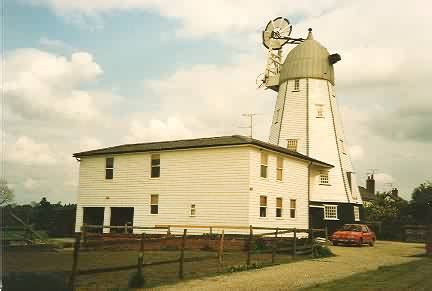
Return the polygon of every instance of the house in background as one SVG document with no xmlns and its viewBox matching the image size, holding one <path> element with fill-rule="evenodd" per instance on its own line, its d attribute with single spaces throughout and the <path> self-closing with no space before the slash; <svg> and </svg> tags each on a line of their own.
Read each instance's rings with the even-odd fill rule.
<svg viewBox="0 0 432 291">
<path fill-rule="evenodd" d="M 374 175 L 372 175 L 374 174 L 368 175 L 366 182 L 366 188 L 361 186 L 359 186 L 359 192 L 363 201 L 365 207 L 369 206 L 375 202 L 377 198 L 375 194 L 375 184 Z"/>
<path fill-rule="evenodd" d="M 320 178 L 320 172 L 326 172 L 334 166 L 329 164 L 272 144 L 242 136 L 224 136 L 220 137 L 124 145 L 73 154 L 80 162 L 76 228 L 77 233 L 83 223 L 101 225 L 123 225 L 127 223 L 138 226 L 151 226 L 164 224 L 257 226 L 309 228 L 309 197 L 316 195 L 319 191 Z"/>
</svg>

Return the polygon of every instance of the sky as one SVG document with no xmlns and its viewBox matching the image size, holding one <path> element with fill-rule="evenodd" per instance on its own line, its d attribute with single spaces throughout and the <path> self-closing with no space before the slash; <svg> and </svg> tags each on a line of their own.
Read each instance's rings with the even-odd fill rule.
<svg viewBox="0 0 432 291">
<path fill-rule="evenodd" d="M 257 112 L 253 137 L 267 141 L 277 93 L 270 90 L 257 89 L 256 78 L 265 69 L 266 51 L 261 42 L 261 32 L 269 20 L 279 16 L 287 17 L 293 25 L 292 37 L 306 37 L 308 26 L 313 28 L 314 37 L 332 53 L 339 53 L 343 59 L 335 65 L 337 101 L 342 115 L 347 144 L 361 186 L 371 168 L 376 170 L 377 190 L 384 191 L 396 186 L 404 198 L 409 199 L 413 188 L 432 178 L 432 101 L 430 90 L 432 78 L 432 34 L 428 30 L 432 25 L 431 4 L 427 1 L 374 1 L 308 0 L 304 1 L 276 0 L 270 1 L 187 0 L 181 1 L 151 0 L 3 0 L 2 39 L 2 130 L 3 176 L 14 190 L 16 203 L 27 203 L 47 197 L 49 201 L 76 202 L 79 164 L 71 155 L 76 152 L 119 144 L 248 133 L 248 121 L 241 113 Z M 292 48 L 284 47 L 284 55 Z"/>
</svg>

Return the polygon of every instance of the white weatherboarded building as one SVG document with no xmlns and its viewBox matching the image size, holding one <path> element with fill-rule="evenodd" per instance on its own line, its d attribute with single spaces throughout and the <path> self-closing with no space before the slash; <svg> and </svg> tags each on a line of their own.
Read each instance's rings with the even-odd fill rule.
<svg viewBox="0 0 432 291">
<path fill-rule="evenodd" d="M 136 226 L 149 226 L 169 224 L 246 226 L 250 225 L 259 226 L 309 228 L 308 211 L 310 183 L 315 183 L 320 172 L 329 170 L 332 165 L 311 158 L 297 152 L 268 143 L 242 136 L 225 136 L 219 137 L 125 145 L 73 154 L 80 162 L 78 203 L 76 221 L 76 232 L 80 231 L 83 221 L 87 224 L 122 225 L 129 222 Z M 309 166 L 312 174 L 309 179 L 308 171 Z"/>
</svg>

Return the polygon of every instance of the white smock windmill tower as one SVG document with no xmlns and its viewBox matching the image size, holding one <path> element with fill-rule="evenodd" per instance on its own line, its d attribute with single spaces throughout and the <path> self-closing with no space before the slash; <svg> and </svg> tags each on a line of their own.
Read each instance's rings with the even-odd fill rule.
<svg viewBox="0 0 432 291">
<path fill-rule="evenodd" d="M 337 106 L 335 91 L 335 79 L 333 65 L 342 58 L 337 54 L 331 54 L 315 39 L 310 28 L 306 39 L 289 37 L 293 27 L 286 18 L 278 17 L 268 23 L 263 33 L 263 44 L 268 50 L 268 59 L 262 83 L 267 88 L 278 92 L 271 128 L 269 142 L 329 163 L 335 166 L 331 170 L 317 174 L 309 173 L 310 181 L 309 199 L 310 203 L 310 216 L 312 227 L 319 226 L 320 216 L 324 224 L 332 220 L 342 222 L 358 222 L 363 215 L 362 203 L 348 150 L 345 141 L 341 118 Z M 286 44 L 296 45 L 287 55 L 286 60 L 282 62 L 282 47 Z"/>
</svg>

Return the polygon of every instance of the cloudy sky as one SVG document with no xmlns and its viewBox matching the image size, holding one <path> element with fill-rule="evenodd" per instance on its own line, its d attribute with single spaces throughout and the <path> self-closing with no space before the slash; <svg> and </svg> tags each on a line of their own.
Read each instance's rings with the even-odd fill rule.
<svg viewBox="0 0 432 291">
<path fill-rule="evenodd" d="M 51 201 L 76 202 L 79 164 L 71 157 L 74 152 L 124 143 L 237 134 L 247 134 L 247 120 L 240 114 L 248 112 L 257 113 L 254 137 L 267 141 L 276 93 L 256 89 L 255 80 L 265 66 L 265 50 L 261 44 L 261 31 L 270 19 L 280 16 L 288 17 L 294 25 L 292 36 L 305 38 L 308 26 L 313 28 L 315 38 L 333 53 L 339 53 L 343 59 L 335 67 L 337 96 L 355 168 L 362 183 L 369 169 L 377 169 L 378 190 L 388 190 L 392 185 L 400 189 L 404 197 L 409 198 L 412 188 L 432 177 L 432 100 L 430 90 L 432 79 L 432 25 L 431 4 L 426 1 L 358 1 L 312 0 L 308 1 L 194 0 L 175 1 L 151 0 L 5 0 L 4 15 L 3 98 L 4 174 L 16 194 L 16 203 L 38 201 L 44 195 Z"/>
</svg>

